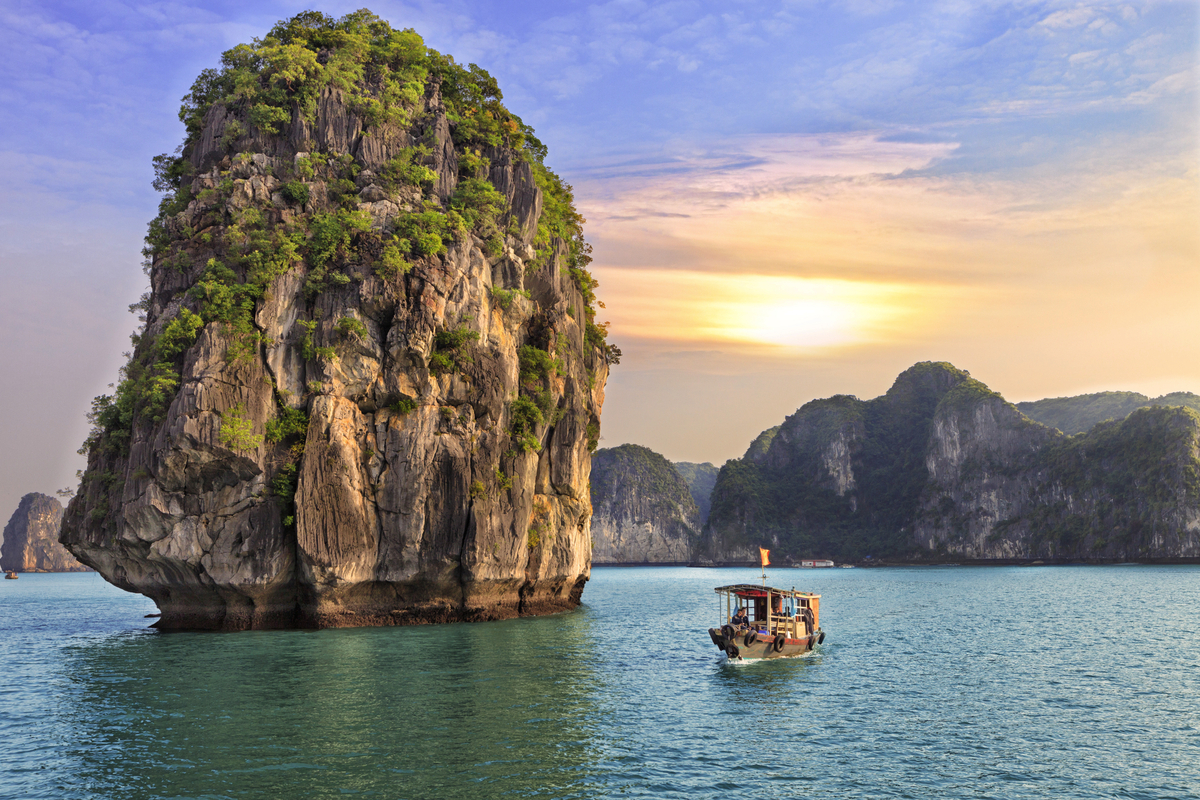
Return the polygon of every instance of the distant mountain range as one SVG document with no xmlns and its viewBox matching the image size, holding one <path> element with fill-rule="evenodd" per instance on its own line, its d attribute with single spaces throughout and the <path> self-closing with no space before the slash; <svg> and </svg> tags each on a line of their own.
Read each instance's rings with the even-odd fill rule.
<svg viewBox="0 0 1200 800">
<path fill-rule="evenodd" d="M 591 530 L 593 539 L 592 560 L 594 564 L 655 563 L 687 563 L 700 529 L 699 512 L 686 482 L 665 457 L 640 445 L 626 444 L 615 448 L 598 450 L 592 458 L 591 491 L 593 511 Z"/>
<path fill-rule="evenodd" d="M 1068 435 L 1085 432 L 1101 422 L 1109 420 L 1122 420 L 1138 409 L 1156 406 L 1190 408 L 1200 412 L 1200 396 L 1187 392 L 1177 392 L 1153 398 L 1134 392 L 1102 392 L 1077 396 L 1016 403 L 1018 409 L 1032 419 L 1058 429 Z"/>
<path fill-rule="evenodd" d="M 1200 559 L 1200 396 L 1181 392 L 1152 399 L 1135 393 L 1103 393 L 1014 405 L 951 364 L 924 362 L 902 372 L 886 395 L 867 401 L 844 395 L 808 402 L 785 421 L 754 438 L 743 457 L 721 466 L 707 498 L 702 497 L 716 468 L 711 465 L 675 464 L 676 480 L 669 478 L 666 458 L 633 444 L 596 453 L 593 463 L 594 563 L 605 564 L 611 536 L 628 538 L 632 526 L 661 552 L 669 546 L 672 562 L 715 563 L 754 561 L 758 546 L 770 547 L 777 563 L 806 558 L 920 560 L 1069 560 Z M 627 448 L 636 448 L 640 462 L 655 461 L 659 482 L 650 482 L 630 468 Z M 655 563 L 648 547 L 641 561 L 626 549 L 620 563 Z M 651 497 L 657 485 L 668 486 L 673 505 Z M 681 497 L 685 485 L 693 497 L 694 517 Z M 700 513 L 702 498 L 712 504 L 707 520 Z M 636 492 L 636 503 L 621 493 Z"/>
<path fill-rule="evenodd" d="M 626 444 L 618 447 L 598 450 L 593 456 L 591 477 L 593 564 L 668 563 L 688 563 L 709 511 L 709 499 L 720 469 L 710 463 L 670 462 L 663 456 L 641 445 Z"/>
</svg>

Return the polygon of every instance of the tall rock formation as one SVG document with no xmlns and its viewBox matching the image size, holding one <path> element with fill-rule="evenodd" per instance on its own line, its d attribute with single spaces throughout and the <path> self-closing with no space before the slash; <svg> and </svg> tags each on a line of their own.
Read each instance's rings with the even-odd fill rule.
<svg viewBox="0 0 1200 800">
<path fill-rule="evenodd" d="M 504 107 L 494 78 L 426 48 L 419 37 L 361 11 L 336 20 L 309 11 L 280 24 L 264 38 L 224 53 L 221 69 L 202 72 L 180 113 L 189 130 L 180 155 L 158 157 L 156 186 L 168 193 L 146 239 L 151 290 L 143 300 L 145 323 L 114 396 L 95 399 L 86 474 L 64 522 L 63 543 L 117 586 L 152 597 L 162 610 L 160 628 L 234 628 L 364 625 L 503 618 L 576 606 L 590 568 L 589 474 L 609 364 L 619 355 L 595 321 L 588 251 L 569 188 L 544 166 L 545 147 Z"/>
<path fill-rule="evenodd" d="M 711 495 L 719 473 L 719 468 L 708 462 L 701 463 L 685 462 L 674 462 L 673 466 L 686 483 L 698 510 L 699 522 L 702 527 L 707 521 L 711 507 Z"/>
<path fill-rule="evenodd" d="M 64 572 L 87 571 L 87 567 L 82 564 L 59 543 L 60 526 L 63 516 L 63 508 L 57 499 L 40 493 L 29 493 L 22 498 L 3 531 L 3 543 L 0 547 L 0 570 L 22 572 Z"/>
<path fill-rule="evenodd" d="M 686 483 L 670 462 L 660 454 L 639 445 L 626 444 L 615 448 L 598 450 L 593 457 L 591 479 L 593 564 L 614 564 L 682 563 L 689 561 L 692 542 L 699 532 L 698 511 Z"/>
<path fill-rule="evenodd" d="M 810 402 L 750 447 L 746 455 L 723 466 L 713 494 L 713 510 L 696 552 L 701 561 L 749 561 L 757 545 L 773 547 L 780 557 L 890 558 L 1200 559 L 1200 414 L 1185 407 L 1144 407 L 1120 421 L 1103 423 L 1084 434 L 1069 437 L 1028 417 L 968 374 L 945 363 L 921 363 L 901 374 L 886 395 L 866 402 L 846 395 Z"/>
</svg>

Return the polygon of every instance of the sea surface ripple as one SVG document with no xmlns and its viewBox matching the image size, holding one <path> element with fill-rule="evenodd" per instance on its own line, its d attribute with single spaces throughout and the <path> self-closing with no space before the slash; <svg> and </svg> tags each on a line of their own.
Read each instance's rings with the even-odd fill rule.
<svg viewBox="0 0 1200 800">
<path fill-rule="evenodd" d="M 1200 566 L 1115 566 L 1095 567 L 768 570 L 773 585 L 819 591 L 826 643 L 809 656 L 731 665 L 713 646 L 705 629 L 718 623 L 715 586 L 757 579 L 750 569 L 596 568 L 577 612 L 508 622 L 382 629 L 162 634 L 146 628 L 152 602 L 114 589 L 94 574 L 32 575 L 0 585 L 0 798 L 544 798 L 793 798 L 1200 798 Z"/>
</svg>

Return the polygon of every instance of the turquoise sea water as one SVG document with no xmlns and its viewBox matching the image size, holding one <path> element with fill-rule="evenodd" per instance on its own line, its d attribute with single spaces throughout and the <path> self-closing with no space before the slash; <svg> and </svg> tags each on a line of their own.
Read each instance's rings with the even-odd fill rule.
<svg viewBox="0 0 1200 800">
<path fill-rule="evenodd" d="M 96 575 L 31 575 L 0 583 L 0 798 L 727 798 L 857 797 L 1200 798 L 1200 567 L 1128 567 L 942 568 L 771 571 L 772 584 L 820 591 L 826 643 L 811 656 L 730 666 L 710 642 L 706 629 L 717 621 L 716 585 L 753 580 L 751 570 L 595 569 L 580 610 L 552 617 L 434 627 L 163 635 L 146 628 L 152 603 L 109 586 Z"/>
</svg>

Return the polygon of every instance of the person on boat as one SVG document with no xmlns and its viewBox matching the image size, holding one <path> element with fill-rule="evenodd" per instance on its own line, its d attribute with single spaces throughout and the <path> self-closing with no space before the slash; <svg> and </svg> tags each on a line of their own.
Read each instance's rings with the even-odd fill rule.
<svg viewBox="0 0 1200 800">
<path fill-rule="evenodd" d="M 735 626 L 748 625 L 748 617 L 746 613 L 746 609 L 743 607 L 738 607 L 735 611 L 731 619 L 731 624 Z"/>
</svg>

